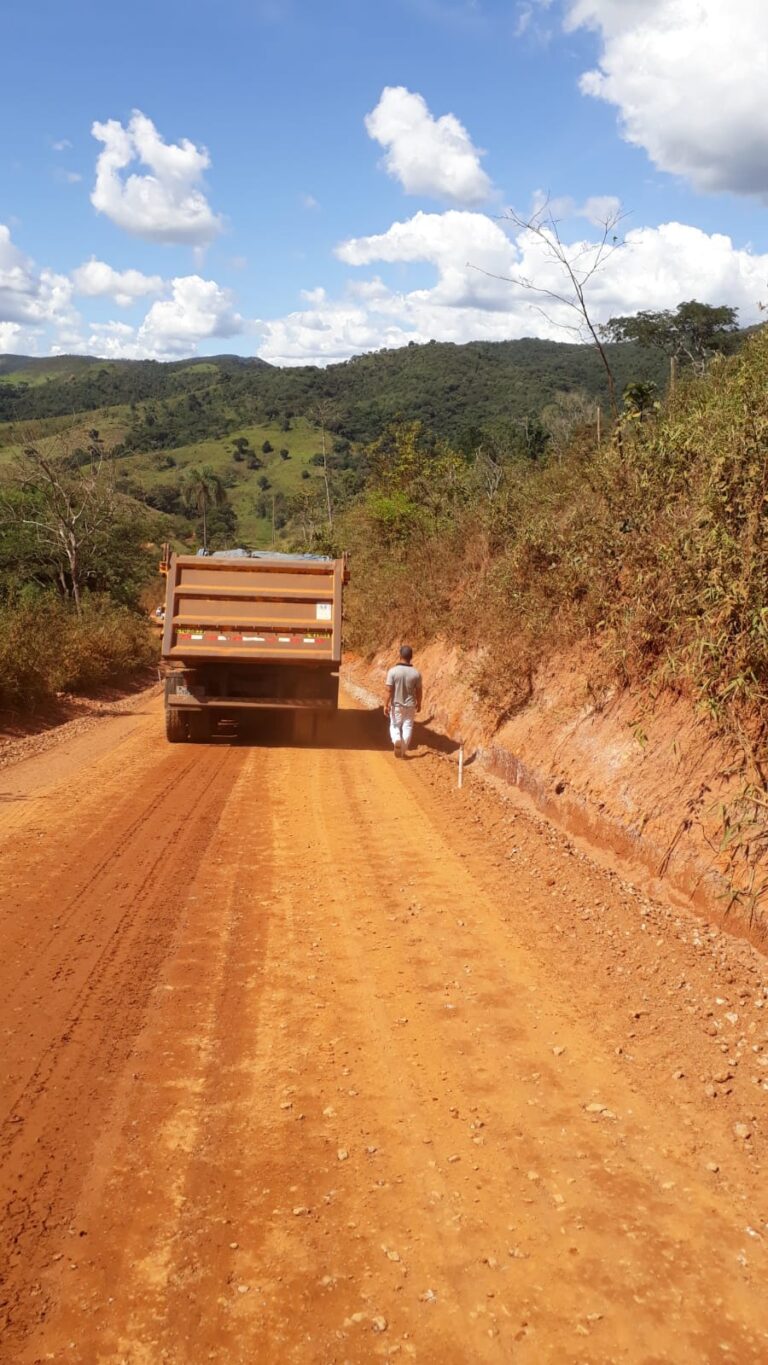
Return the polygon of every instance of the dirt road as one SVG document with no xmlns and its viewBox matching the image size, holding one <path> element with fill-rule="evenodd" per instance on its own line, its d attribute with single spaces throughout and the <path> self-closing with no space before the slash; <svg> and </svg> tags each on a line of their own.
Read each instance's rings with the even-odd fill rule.
<svg viewBox="0 0 768 1365">
<path fill-rule="evenodd" d="M 768 1133 L 768 963 L 714 929 L 648 901 L 470 771 L 461 793 L 449 757 L 423 745 L 405 765 L 379 749 L 381 717 L 342 715 L 336 747 L 165 746 L 157 701 L 142 714 L 80 737 L 53 763 L 50 753 L 0 773 L 0 998 L 3 1002 L 0 1155 L 4 1239 L 0 1358 L 5 1362 L 313 1362 L 359 1362 L 398 1356 L 426 1362 L 765 1362 L 768 1358 L 768 1191 L 760 1175 Z"/>
</svg>

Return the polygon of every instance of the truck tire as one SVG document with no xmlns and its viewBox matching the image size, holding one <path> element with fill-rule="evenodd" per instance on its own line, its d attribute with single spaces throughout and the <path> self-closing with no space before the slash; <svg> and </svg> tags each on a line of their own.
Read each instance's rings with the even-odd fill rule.
<svg viewBox="0 0 768 1365">
<path fill-rule="evenodd" d="M 166 705 L 165 712 L 165 722 L 166 738 L 169 743 L 178 743 L 187 741 L 187 732 L 184 717 L 178 708 Z"/>
</svg>

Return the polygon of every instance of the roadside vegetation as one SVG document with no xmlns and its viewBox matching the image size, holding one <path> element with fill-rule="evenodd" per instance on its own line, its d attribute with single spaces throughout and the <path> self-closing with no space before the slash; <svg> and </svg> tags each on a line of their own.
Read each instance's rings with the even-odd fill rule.
<svg viewBox="0 0 768 1365">
<path fill-rule="evenodd" d="M 149 668 L 156 659 L 157 647 L 143 616 L 106 598 L 88 598 L 80 616 L 53 594 L 36 594 L 0 604 L 0 709 L 17 712 L 30 711 L 52 702 L 63 693 L 86 693 L 108 684 L 122 685 Z"/>
<path fill-rule="evenodd" d="M 768 716 L 764 475 L 768 364 L 766 332 L 739 333 L 734 310 L 687 302 L 670 312 L 611 319 L 595 347 L 534 341 L 415 346 L 369 355 L 323 370 L 308 366 L 285 371 L 233 357 L 170 364 L 0 357 L 0 430 L 0 601 L 4 639 L 0 703 L 19 705 L 143 666 L 153 647 L 144 629 L 146 593 L 157 594 L 157 547 L 166 538 L 187 552 L 233 546 L 354 551 L 351 644 L 368 651 L 398 632 L 420 641 L 440 633 L 474 649 L 476 692 L 501 719 L 529 696 L 536 663 L 553 649 L 588 640 L 594 659 L 594 686 L 642 679 L 687 691 L 719 723 L 739 730 L 756 754 Z M 621 405 L 619 421 L 611 420 L 605 361 Z"/>
<path fill-rule="evenodd" d="M 41 434 L 30 427 L 2 471 L 0 482 L 0 708 L 21 711 L 37 708 L 64 692 L 81 692 L 109 682 L 125 682 L 150 665 L 157 651 L 142 603 L 155 568 L 151 544 L 154 529 L 145 510 L 116 491 L 113 463 L 96 428 L 89 431 L 80 445 L 73 433 Z"/>
<path fill-rule="evenodd" d="M 417 424 L 393 427 L 370 450 L 371 483 L 346 524 L 356 559 L 352 593 L 354 644 L 365 651 L 398 634 L 421 640 L 440 634 L 478 651 L 475 686 L 502 719 L 528 698 L 534 669 L 543 656 L 583 640 L 591 644 L 596 684 L 642 682 L 679 689 L 693 698 L 719 724 L 740 735 L 757 765 L 768 720 L 768 331 L 761 328 L 734 358 L 714 358 L 704 374 L 691 365 L 665 402 L 642 385 L 626 388 L 620 444 L 614 429 L 599 443 L 575 409 L 570 432 L 566 419 L 541 460 L 522 459 L 486 435 L 469 457 L 436 440 Z"/>
</svg>

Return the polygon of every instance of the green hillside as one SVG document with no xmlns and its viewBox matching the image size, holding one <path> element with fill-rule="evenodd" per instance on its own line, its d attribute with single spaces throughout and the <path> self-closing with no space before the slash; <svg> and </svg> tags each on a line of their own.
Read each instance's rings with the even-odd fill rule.
<svg viewBox="0 0 768 1365">
<path fill-rule="evenodd" d="M 310 460 L 321 451 L 320 437 L 316 429 L 303 419 L 296 419 L 287 432 L 275 423 L 235 427 L 231 434 L 176 447 L 168 455 L 158 452 L 120 456 L 116 461 L 122 488 L 137 497 L 150 496 L 158 506 L 173 511 L 172 493 L 179 485 L 185 469 L 201 465 L 210 466 L 222 480 L 237 518 L 238 540 L 253 547 L 271 544 L 273 499 L 276 507 L 278 536 L 286 517 L 285 503 L 299 494 L 303 486 L 313 491 L 322 478 L 321 469 Z M 248 449 L 259 465 L 249 468 L 250 455 L 235 461 L 236 440 L 248 441 Z M 267 453 L 262 448 L 266 442 L 273 448 Z M 170 496 L 164 504 L 163 492 Z M 280 453 L 288 451 L 287 459 Z"/>
<path fill-rule="evenodd" d="M 422 421 L 444 437 L 459 438 L 466 429 L 516 422 L 538 412 L 558 391 L 579 389 L 605 404 L 608 400 L 601 363 L 593 347 L 528 339 L 508 342 L 437 343 L 366 354 L 324 369 L 312 366 L 278 369 L 258 360 L 227 356 L 167 363 L 152 361 L 100 361 L 85 357 L 61 357 L 50 360 L 0 356 L 0 421 L 25 420 L 90 411 L 122 403 L 167 402 L 194 393 L 218 414 L 224 408 L 235 421 L 269 422 L 286 412 L 307 416 L 316 403 L 326 401 L 333 409 L 335 428 L 353 441 L 373 441 L 385 423 L 396 417 Z M 663 383 L 666 368 L 662 356 L 632 344 L 608 347 L 619 390 L 635 379 Z"/>
<path fill-rule="evenodd" d="M 425 429 L 470 455 L 484 439 L 496 440 L 508 453 L 537 458 L 547 441 L 539 422 L 549 403 L 565 394 L 579 395 L 582 411 L 608 403 L 603 368 L 594 347 L 535 340 L 431 344 L 366 354 L 324 369 L 313 366 L 277 369 L 257 359 L 221 356 L 164 363 L 153 361 L 105 361 L 92 357 L 0 357 L 0 464 L 9 462 L 34 430 L 34 440 L 60 440 L 64 430 L 73 449 L 86 448 L 95 429 L 104 449 L 114 454 L 122 493 L 168 516 L 168 533 L 175 539 L 190 537 L 195 518 L 184 492 L 184 470 L 208 466 L 220 480 L 236 522 L 228 511 L 217 532 L 219 544 L 236 538 L 253 547 L 291 539 L 298 521 L 316 527 L 325 496 L 319 422 L 325 424 L 335 506 L 340 509 L 359 492 L 366 474 L 364 451 L 392 421 L 422 423 Z M 632 381 L 647 381 L 664 388 L 667 365 L 661 353 L 627 342 L 607 347 L 619 391 Z"/>
<path fill-rule="evenodd" d="M 107 405 L 164 398 L 198 389 L 241 371 L 249 372 L 270 369 L 264 361 L 231 356 L 193 358 L 174 362 L 111 360 L 82 356 L 68 356 L 41 358 L 7 355 L 0 355 L 0 421 L 32 419 L 87 411 Z"/>
</svg>

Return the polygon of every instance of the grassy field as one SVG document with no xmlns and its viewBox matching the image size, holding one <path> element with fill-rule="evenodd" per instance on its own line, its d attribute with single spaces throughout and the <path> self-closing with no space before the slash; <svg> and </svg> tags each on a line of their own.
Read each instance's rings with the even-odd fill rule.
<svg viewBox="0 0 768 1365">
<path fill-rule="evenodd" d="M 128 405 L 117 405 L 75 416 L 61 416 L 37 419 L 33 422 L 0 423 L 0 463 L 10 460 L 19 450 L 22 445 L 32 441 L 49 441 L 55 444 L 58 434 L 66 430 L 68 443 L 73 445 L 85 444 L 87 432 L 93 429 L 98 430 L 107 450 L 122 441 L 130 425 L 130 411 Z"/>
<path fill-rule="evenodd" d="M 251 548 L 265 548 L 272 543 L 271 515 L 261 518 L 258 505 L 266 495 L 269 504 L 274 493 L 292 497 L 302 489 L 311 490 L 322 477 L 320 469 L 309 460 L 322 449 L 320 433 L 303 418 L 295 418 L 289 431 L 283 431 L 278 423 L 239 427 L 229 435 L 162 451 L 139 452 L 117 458 L 116 470 L 144 488 L 177 484 L 185 468 L 209 464 L 221 477 L 226 477 L 227 493 L 238 518 L 239 539 Z M 51 417 L 30 423 L 0 424 L 0 466 L 9 463 L 29 439 L 56 448 L 61 433 L 66 430 L 68 445 L 86 444 L 88 430 L 98 429 L 107 451 L 122 441 L 132 421 L 128 405 L 117 405 L 89 412 L 81 417 Z M 250 451 L 261 461 L 261 468 L 253 469 L 233 458 L 236 438 L 247 439 Z M 266 478 L 270 485 L 264 491 L 259 485 L 259 478 Z M 266 454 L 261 449 L 266 440 L 274 448 Z M 169 457 L 175 462 L 171 468 L 162 467 Z M 279 451 L 287 448 L 290 457 L 283 459 Z M 309 478 L 301 477 L 304 470 L 308 471 Z"/>
<path fill-rule="evenodd" d="M 146 488 L 177 483 L 184 469 L 192 466 L 209 465 L 220 475 L 236 480 L 226 491 L 238 518 L 239 540 L 249 548 L 264 548 L 272 543 L 271 517 L 260 518 L 258 504 L 265 491 L 268 499 L 280 492 L 289 497 L 323 479 L 321 470 L 310 463 L 310 457 L 321 450 L 320 433 L 306 420 L 296 418 L 289 431 L 283 431 L 277 423 L 239 428 L 225 437 L 203 441 L 162 452 L 140 453 L 120 458 L 117 462 L 118 470 Z M 262 468 L 249 469 L 245 461 L 237 462 L 232 458 L 237 437 L 248 439 L 250 449 L 262 462 Z M 166 469 L 159 467 L 168 456 L 176 462 L 173 467 Z M 258 481 L 262 476 L 269 480 L 269 489 L 261 490 Z M 274 447 L 270 453 L 262 453 L 262 446 L 266 440 Z M 286 461 L 280 455 L 281 447 L 290 451 Z M 308 470 L 309 480 L 302 477 L 302 470 Z"/>
<path fill-rule="evenodd" d="M 38 387 L 51 381 L 74 375 L 81 374 L 91 368 L 107 369 L 111 368 L 109 361 L 96 361 L 92 358 L 75 356 L 29 357 L 0 356 L 0 383 L 7 383 L 13 385 L 23 384 L 29 387 Z"/>
</svg>

